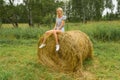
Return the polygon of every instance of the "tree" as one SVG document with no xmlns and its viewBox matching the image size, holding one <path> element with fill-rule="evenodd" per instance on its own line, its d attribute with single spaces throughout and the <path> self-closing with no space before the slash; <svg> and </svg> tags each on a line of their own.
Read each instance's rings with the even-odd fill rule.
<svg viewBox="0 0 120 80">
<path fill-rule="evenodd" d="M 26 9 L 28 18 L 28 22 L 30 26 L 33 26 L 34 22 L 35 23 L 39 24 L 37 25 L 42 24 L 49 24 L 53 22 L 53 19 L 55 15 L 55 11 L 57 6 L 60 5 L 61 2 L 56 2 L 53 0 L 24 0 L 24 2 Z"/>
<path fill-rule="evenodd" d="M 72 8 L 68 7 L 69 12 L 71 8 L 71 10 L 72 10 L 70 14 L 72 14 L 71 17 L 73 21 L 83 21 L 81 22 L 86 23 L 87 20 L 101 20 L 102 18 L 102 13 L 105 8 L 108 8 L 112 10 L 113 8 L 112 0 L 70 0 L 71 6 L 71 7 Z"/>
<path fill-rule="evenodd" d="M 118 3 L 116 4 L 118 5 L 117 9 L 117 13 L 116 14 L 118 19 L 120 19 L 120 0 L 117 0 Z"/>
<path fill-rule="evenodd" d="M 33 26 L 34 24 L 33 25 L 33 21 L 32 17 L 33 19 L 32 15 L 33 17 L 32 13 L 32 9 L 33 1 L 35 0 L 23 0 L 23 1 L 25 5 L 25 7 L 27 14 L 26 16 L 28 16 L 28 22 L 29 26 Z"/>
<path fill-rule="evenodd" d="M 112 2 L 112 0 L 105 0 L 105 8 L 107 8 L 111 10 L 111 13 L 107 13 L 103 18 L 105 20 L 116 20 L 117 19 L 118 13 L 113 14 L 115 13 L 113 13 L 114 6 Z"/>
<path fill-rule="evenodd" d="M 20 12 L 19 7 L 17 4 L 15 7 L 14 2 L 14 0 L 9 0 L 9 4 L 5 4 L 5 2 L 1 11 L 2 15 L 1 14 L 2 18 L 1 16 L 3 22 L 6 23 L 11 23 L 14 27 L 18 27 L 18 21 Z"/>
<path fill-rule="evenodd" d="M 2 25 L 3 14 L 4 2 L 3 0 L 0 0 L 0 29 Z"/>
</svg>

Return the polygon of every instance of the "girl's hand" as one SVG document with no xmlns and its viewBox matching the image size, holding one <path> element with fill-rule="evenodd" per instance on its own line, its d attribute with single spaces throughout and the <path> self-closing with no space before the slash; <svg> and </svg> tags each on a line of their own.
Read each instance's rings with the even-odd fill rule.
<svg viewBox="0 0 120 80">
<path fill-rule="evenodd" d="M 58 29 L 59 30 L 61 30 L 60 26 Z"/>
</svg>

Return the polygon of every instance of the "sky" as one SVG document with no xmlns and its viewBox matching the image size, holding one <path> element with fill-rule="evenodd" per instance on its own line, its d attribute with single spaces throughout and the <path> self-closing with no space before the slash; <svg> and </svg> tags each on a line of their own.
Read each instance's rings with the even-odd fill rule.
<svg viewBox="0 0 120 80">
<path fill-rule="evenodd" d="M 112 0 L 113 4 L 114 4 L 114 10 L 113 11 L 114 14 L 117 11 L 117 1 L 116 0 Z M 107 11 L 108 13 L 111 13 L 111 10 L 107 8 L 103 11 L 103 14 L 102 14 L 103 16 L 107 14 Z M 14 4 L 20 4 L 23 3 L 23 0 L 15 0 L 15 3 Z M 5 0 L 7 3 L 9 3 L 9 0 Z M 66 0 L 61 0 L 61 1 L 66 1 Z M 67 1 L 69 1 L 67 0 Z"/>
<path fill-rule="evenodd" d="M 117 1 L 116 0 L 112 0 L 114 7 L 113 13 L 117 12 Z M 107 14 L 108 13 L 106 12 L 111 13 L 111 10 L 108 8 L 106 8 L 103 12 L 103 16 Z"/>
<path fill-rule="evenodd" d="M 15 0 L 15 3 L 13 4 L 18 4 L 23 3 L 23 0 Z M 9 3 L 9 0 L 3 0 L 8 3 Z"/>
</svg>

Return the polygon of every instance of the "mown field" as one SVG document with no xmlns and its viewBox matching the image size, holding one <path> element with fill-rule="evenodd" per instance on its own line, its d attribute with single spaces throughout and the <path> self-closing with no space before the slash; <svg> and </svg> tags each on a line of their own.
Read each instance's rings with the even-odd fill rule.
<svg viewBox="0 0 120 80">
<path fill-rule="evenodd" d="M 49 27 L 44 26 L 32 28 L 29 28 L 28 25 L 24 24 L 20 24 L 20 27 L 18 28 L 12 28 L 10 24 L 3 24 L 1 29 L 0 27 L 0 80 L 73 80 L 77 79 L 84 80 L 120 80 L 120 21 L 106 21 L 108 22 L 102 21 L 104 22 L 88 22 L 87 24 L 77 23 L 67 23 L 65 27 L 67 31 L 72 30 L 80 30 L 84 32 L 89 36 L 93 43 L 94 47 L 94 58 L 92 61 L 90 60 L 85 61 L 84 64 L 84 70 L 83 68 L 84 77 L 80 78 L 79 79 L 72 76 L 72 74 L 67 74 L 60 72 L 51 70 L 51 69 L 38 63 L 37 48 L 37 43 L 40 36 L 47 30 L 52 29 L 48 26 Z"/>
</svg>

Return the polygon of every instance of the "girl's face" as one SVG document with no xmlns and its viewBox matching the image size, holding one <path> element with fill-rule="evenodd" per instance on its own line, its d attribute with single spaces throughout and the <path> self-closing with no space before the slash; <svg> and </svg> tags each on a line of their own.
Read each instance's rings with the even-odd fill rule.
<svg viewBox="0 0 120 80">
<path fill-rule="evenodd" d="M 57 12 L 57 15 L 61 15 L 62 13 L 62 11 L 58 9 L 56 12 Z"/>
</svg>

